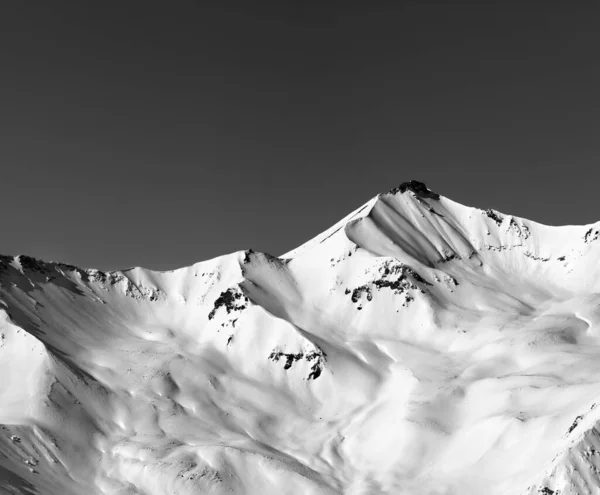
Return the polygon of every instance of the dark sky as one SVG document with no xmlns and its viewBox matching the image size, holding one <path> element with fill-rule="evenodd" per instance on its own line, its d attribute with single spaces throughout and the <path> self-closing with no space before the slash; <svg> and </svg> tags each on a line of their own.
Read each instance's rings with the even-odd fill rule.
<svg viewBox="0 0 600 495">
<path fill-rule="evenodd" d="M 468 205 L 493 208 L 549 224 L 588 223 L 600 220 L 600 29 L 600 2 L 485 2 L 350 2 L 221 1 L 103 2 L 5 2 L 0 9 L 0 253 L 29 255 L 109 270 L 137 265 L 166 270 L 248 247 L 279 255 L 314 236 L 373 196 L 409 179 L 421 180 L 437 192 Z"/>
</svg>

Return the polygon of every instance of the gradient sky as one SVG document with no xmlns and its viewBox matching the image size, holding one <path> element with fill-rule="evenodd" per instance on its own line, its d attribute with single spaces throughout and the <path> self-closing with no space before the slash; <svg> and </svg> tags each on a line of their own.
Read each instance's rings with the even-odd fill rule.
<svg viewBox="0 0 600 495">
<path fill-rule="evenodd" d="M 221 2 L 65 2 L 57 1 L 5 2 L 0 9 L 0 253 L 31 255 L 105 270 L 137 265 L 166 270 L 248 247 L 279 255 L 319 233 L 371 197 L 409 179 L 423 180 L 432 189 L 463 204 L 503 211 L 549 224 L 590 223 L 600 220 L 600 29 L 600 2 L 450 2 L 401 1 Z"/>
</svg>

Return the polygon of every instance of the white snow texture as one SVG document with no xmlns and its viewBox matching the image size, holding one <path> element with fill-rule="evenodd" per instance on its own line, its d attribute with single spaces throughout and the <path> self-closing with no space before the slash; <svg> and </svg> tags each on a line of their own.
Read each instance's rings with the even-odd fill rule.
<svg viewBox="0 0 600 495">
<path fill-rule="evenodd" d="M 165 273 L 138 268 L 108 273 L 25 257 L 0 257 L 0 494 L 80 495 L 245 494 L 557 495 L 600 494 L 600 260 L 600 225 L 550 227 L 494 211 L 465 207 L 431 191 L 415 180 L 376 197 L 315 239 L 280 257 L 249 251 L 235 253 Z"/>
</svg>

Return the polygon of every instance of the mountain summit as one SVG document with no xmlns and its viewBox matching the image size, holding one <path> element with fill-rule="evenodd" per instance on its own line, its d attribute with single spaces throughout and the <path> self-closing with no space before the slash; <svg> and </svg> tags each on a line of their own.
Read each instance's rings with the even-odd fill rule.
<svg viewBox="0 0 600 495">
<path fill-rule="evenodd" d="M 0 256 L 0 492 L 49 495 L 257 494 L 552 495 L 595 493 L 600 490 L 600 263 L 600 225 L 552 227 L 493 211 L 462 206 L 428 189 L 422 182 L 410 181 L 372 199 L 322 234 L 281 257 L 251 251 L 237 252 L 167 273 L 138 268 L 108 273 L 20 256 Z"/>
</svg>

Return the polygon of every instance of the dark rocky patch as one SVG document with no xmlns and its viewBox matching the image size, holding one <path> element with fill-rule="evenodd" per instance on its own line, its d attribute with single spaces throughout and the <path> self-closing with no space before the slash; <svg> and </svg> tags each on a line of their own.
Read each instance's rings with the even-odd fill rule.
<svg viewBox="0 0 600 495">
<path fill-rule="evenodd" d="M 540 261 L 545 262 L 549 261 L 551 259 L 549 257 L 545 257 L 539 256 L 529 252 L 525 252 L 522 254 L 527 257 L 536 261 Z"/>
<path fill-rule="evenodd" d="M 245 295 L 236 288 L 230 288 L 221 293 L 214 303 L 214 307 L 210 312 L 208 316 L 209 321 L 213 319 L 217 310 L 223 306 L 228 314 L 232 311 L 241 310 L 245 309 L 249 301 Z"/>
<path fill-rule="evenodd" d="M 437 262 L 442 263 L 448 262 L 454 260 L 461 260 L 461 257 L 456 253 L 447 254 L 443 253 L 441 258 Z"/>
<path fill-rule="evenodd" d="M 311 380 L 316 379 L 321 376 L 324 365 L 328 355 L 317 346 L 317 350 L 312 352 L 305 355 L 305 359 L 309 362 L 314 362 L 311 367 L 311 371 L 306 379 Z"/>
<path fill-rule="evenodd" d="M 313 352 L 305 353 L 301 352 L 297 353 L 283 353 L 285 352 L 275 350 L 269 355 L 269 359 L 275 362 L 279 362 L 283 358 L 285 358 L 284 370 L 290 369 L 294 363 L 303 359 L 309 363 L 314 362 L 311 366 L 311 370 L 307 378 L 309 380 L 317 379 L 322 373 L 326 359 L 326 353 L 325 353 L 319 349 Z"/>
<path fill-rule="evenodd" d="M 249 263 L 251 255 L 255 253 L 254 252 L 252 249 L 249 249 L 244 252 L 244 256 L 243 263 Z"/>
<path fill-rule="evenodd" d="M 424 183 L 414 180 L 409 180 L 411 181 L 405 182 L 394 188 L 388 193 L 395 194 L 399 192 L 402 194 L 408 191 L 414 193 L 417 198 L 426 198 L 436 200 L 440 200 L 440 195 L 428 189 Z"/>
<path fill-rule="evenodd" d="M 505 245 L 495 246 L 487 244 L 483 246 L 488 250 L 497 252 L 501 252 L 507 250 L 511 250 L 517 248 L 521 248 L 525 246 L 522 244 Z"/>
<path fill-rule="evenodd" d="M 378 288 L 378 289 L 387 288 L 393 291 L 402 291 L 406 288 L 406 284 L 403 284 L 404 281 L 401 277 L 397 280 L 378 280 L 374 281 L 374 286 Z"/>
<path fill-rule="evenodd" d="M 19 255 L 18 260 L 24 272 L 31 272 L 43 274 L 48 274 L 48 269 L 45 263 L 32 257 L 25 255 Z"/>
<path fill-rule="evenodd" d="M 312 380 L 316 379 L 321 375 L 322 371 L 322 367 L 319 361 L 311 366 L 311 371 L 308 376 L 307 380 Z"/>
<path fill-rule="evenodd" d="M 583 416 L 582 415 L 578 415 L 575 419 L 572 424 L 569 428 L 567 432 L 567 435 L 569 435 L 578 425 L 583 418 Z"/>
<path fill-rule="evenodd" d="M 580 423 L 583 419 L 585 415 L 578 415 L 574 420 L 572 424 L 569 428 L 566 434 L 566 436 L 570 434 Z M 590 407 L 590 411 L 594 410 L 598 405 L 597 403 L 593 403 Z"/>
<path fill-rule="evenodd" d="M 351 296 L 352 302 L 357 303 L 360 299 L 361 298 L 363 293 L 366 293 L 366 297 L 368 301 L 371 301 L 373 296 L 372 297 L 372 292 L 371 288 L 367 285 L 363 285 L 354 289 Z M 348 292 L 351 292 L 348 290 L 347 288 Z"/>
<path fill-rule="evenodd" d="M 353 289 L 345 288 L 345 295 L 351 295 L 352 302 L 359 305 L 358 310 L 362 309 L 362 297 L 365 293 L 367 302 L 372 301 L 374 290 L 380 290 L 385 289 L 390 290 L 399 295 L 404 295 L 405 299 L 405 305 L 415 300 L 408 292 L 410 290 L 418 290 L 423 293 L 425 291 L 416 284 L 419 283 L 430 286 L 432 285 L 423 278 L 411 268 L 404 264 L 391 261 L 387 261 L 378 267 L 373 280 Z M 368 269 L 366 273 L 370 273 Z"/>
<path fill-rule="evenodd" d="M 600 238 L 600 231 L 590 228 L 586 233 L 584 237 L 584 242 L 587 244 L 596 241 Z"/>
<path fill-rule="evenodd" d="M 137 285 L 122 272 L 118 271 L 108 272 L 104 272 L 95 269 L 81 270 L 76 270 L 84 282 L 91 282 L 99 285 L 104 290 L 111 286 L 122 284 L 126 296 L 135 299 L 141 299 L 148 300 L 152 302 L 158 301 L 166 298 L 166 294 L 161 289 L 154 287 L 147 287 L 141 284 Z"/>
<path fill-rule="evenodd" d="M 298 361 L 304 357 L 304 353 L 295 353 L 297 354 L 289 353 L 284 353 L 280 351 L 279 352 L 273 351 L 269 357 L 272 361 L 277 362 L 283 357 L 285 357 L 285 361 L 284 369 L 286 370 L 291 368 L 294 362 Z"/>
<path fill-rule="evenodd" d="M 20 289 L 27 293 L 35 289 L 37 285 L 51 282 L 55 285 L 79 295 L 83 295 L 84 293 L 76 282 L 69 279 L 66 273 L 69 272 L 80 274 L 86 274 L 82 270 L 74 266 L 61 263 L 47 262 L 25 255 L 20 255 L 14 258 L 7 256 L 0 256 L 0 274 L 8 274 L 8 278 L 12 280 Z M 20 268 L 12 264 L 14 262 L 18 263 Z"/>
<path fill-rule="evenodd" d="M 125 276 L 117 272 L 103 272 L 99 270 L 86 270 L 87 278 L 90 281 L 95 282 L 101 285 L 114 285 L 118 283 L 126 280 Z"/>
<path fill-rule="evenodd" d="M 511 231 L 518 236 L 523 238 L 526 239 L 530 237 L 530 232 L 528 227 L 524 225 L 523 226 L 519 226 L 519 224 L 513 219 L 515 218 L 511 218 L 507 231 Z"/>
<path fill-rule="evenodd" d="M 488 209 L 484 211 L 484 213 L 487 217 L 491 219 L 499 226 L 501 225 L 503 221 L 503 217 L 493 210 L 492 209 Z"/>
</svg>

